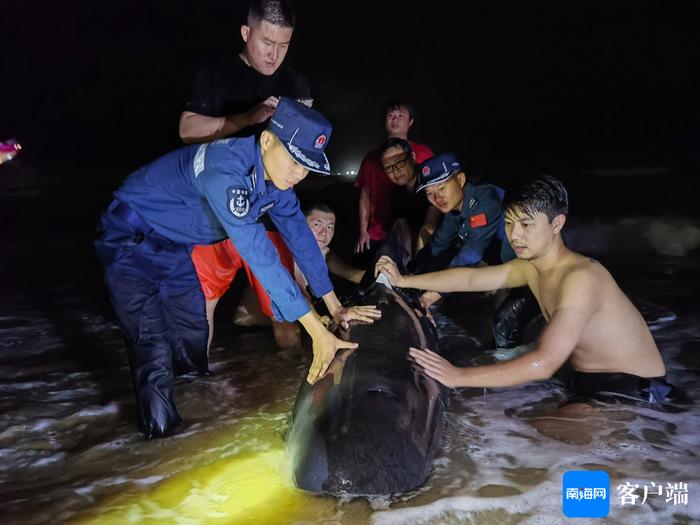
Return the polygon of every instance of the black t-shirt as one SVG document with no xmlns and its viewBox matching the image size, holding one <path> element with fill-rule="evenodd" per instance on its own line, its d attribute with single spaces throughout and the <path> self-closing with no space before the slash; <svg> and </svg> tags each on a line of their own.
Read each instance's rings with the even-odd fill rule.
<svg viewBox="0 0 700 525">
<path fill-rule="evenodd" d="M 202 65 L 197 72 L 191 87 L 189 98 L 183 110 L 208 116 L 219 117 L 247 111 L 270 96 L 304 99 L 312 98 L 306 77 L 282 64 L 273 75 L 264 75 L 244 63 L 239 55 L 217 58 Z M 245 128 L 235 135 L 243 136 L 257 134 L 265 128 L 265 123 L 251 128 Z"/>
<path fill-rule="evenodd" d="M 246 112 L 259 103 L 271 96 L 305 99 L 311 98 L 308 82 L 302 74 L 282 64 L 272 75 L 263 75 L 243 62 L 239 55 L 230 55 L 217 58 L 204 63 L 197 72 L 192 83 L 188 100 L 183 110 L 203 115 L 217 117 Z M 232 136 L 241 136 L 259 135 L 267 127 L 267 121 L 256 125 L 241 129 Z M 263 219 L 267 231 L 278 231 L 266 214 Z"/>
<path fill-rule="evenodd" d="M 413 234 L 414 238 L 417 234 L 424 223 L 425 217 L 430 204 L 427 199 L 424 191 L 417 193 L 410 191 L 404 186 L 394 186 L 392 190 L 391 199 L 392 212 L 394 216 L 394 220 L 403 219 L 407 219 Z"/>
</svg>

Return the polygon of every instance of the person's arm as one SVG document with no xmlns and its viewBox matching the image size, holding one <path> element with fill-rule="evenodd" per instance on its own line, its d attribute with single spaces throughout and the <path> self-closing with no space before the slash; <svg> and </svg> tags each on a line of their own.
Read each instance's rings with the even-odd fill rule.
<svg viewBox="0 0 700 525">
<path fill-rule="evenodd" d="M 326 258 L 326 261 L 330 272 L 358 285 L 363 277 L 365 271 L 354 267 L 347 263 L 333 252 L 329 251 Z"/>
<path fill-rule="evenodd" d="M 343 307 L 333 289 L 329 292 L 321 297 L 322 298 L 329 312 L 337 324 L 346 329 L 349 327 L 349 322 L 354 320 L 372 323 L 381 317 L 381 310 L 377 309 L 375 305 L 364 305 L 348 307 Z"/>
<path fill-rule="evenodd" d="M 234 216 L 229 210 L 227 189 L 238 178 L 239 184 L 244 185 L 240 173 L 247 173 L 246 163 L 237 162 L 236 158 L 216 159 L 212 161 L 207 157 L 204 170 L 198 174 L 196 181 L 204 197 L 239 253 L 270 294 L 272 311 L 278 319 L 291 322 L 299 320 L 313 340 L 314 359 L 307 380 L 311 383 L 317 382 L 331 363 L 336 351 L 341 348 L 357 348 L 356 343 L 342 341 L 327 330 L 317 315 L 310 307 L 304 296 L 287 270 L 280 262 L 278 253 L 261 223 L 249 223 Z M 303 223 L 323 265 L 323 258 L 301 214 Z M 329 279 L 328 288 L 332 290 Z M 324 283 L 321 278 L 317 283 Z"/>
<path fill-rule="evenodd" d="M 229 136 L 243 129 L 265 121 L 272 115 L 279 101 L 278 97 L 269 97 L 246 112 L 220 117 L 208 116 L 189 111 L 182 111 L 178 128 L 181 140 L 186 143 L 194 143 L 207 142 Z"/>
<path fill-rule="evenodd" d="M 381 317 L 381 310 L 377 310 L 375 306 L 371 305 L 355 306 L 348 308 L 344 308 L 333 291 L 326 294 L 323 298 L 324 302 L 335 322 L 347 329 L 351 320 L 358 320 L 372 323 L 376 319 Z M 295 272 L 295 280 L 302 291 L 307 298 L 311 310 L 317 313 L 314 307 L 313 299 L 306 290 L 307 280 L 295 262 L 294 268 Z M 357 283 L 365 272 L 354 269 L 360 272 Z"/>
<path fill-rule="evenodd" d="M 347 327 L 350 320 L 357 320 L 367 322 L 372 322 L 381 316 L 381 311 L 369 305 L 346 308 L 342 306 L 335 293 L 331 282 L 328 276 L 328 270 L 326 262 L 299 206 L 298 200 L 292 189 L 281 193 L 276 205 L 268 213 L 285 240 L 301 270 L 306 278 L 315 297 L 321 297 L 335 321 L 343 327 Z"/>
<path fill-rule="evenodd" d="M 570 274 L 562 283 L 556 301 L 557 305 L 547 326 L 543 332 L 535 350 L 506 362 L 483 366 L 462 368 L 456 367 L 434 352 L 411 348 L 409 354 L 427 375 L 450 387 L 507 387 L 550 378 L 568 359 L 578 344 L 586 327 L 597 308 L 596 291 L 596 283 L 591 275 L 583 271 Z"/>
<path fill-rule="evenodd" d="M 427 210 L 424 222 L 418 234 L 417 242 L 415 251 L 418 252 L 427 245 L 437 228 L 443 215 L 437 208 L 431 205 Z"/>
<path fill-rule="evenodd" d="M 308 282 L 295 261 L 294 264 L 294 274 L 293 276 L 297 285 L 305 296 L 313 308 L 312 301 L 313 303 L 313 299 L 308 292 L 307 289 Z"/>
<path fill-rule="evenodd" d="M 369 187 L 362 187 L 361 190 L 359 200 L 359 234 L 357 243 L 355 249 L 355 253 L 360 253 L 369 248 L 370 244 L 370 237 L 368 232 L 370 211 L 370 192 Z"/>
<path fill-rule="evenodd" d="M 385 275 L 393 286 L 404 288 L 412 288 L 442 292 L 448 292 L 469 291 L 474 292 L 498 290 L 504 288 L 512 288 L 527 285 L 525 266 L 529 263 L 519 260 L 513 260 L 501 265 L 473 268 L 452 268 L 437 272 L 415 275 L 401 275 L 395 263 L 389 258 L 381 258 L 377 264 L 381 273 Z"/>
</svg>

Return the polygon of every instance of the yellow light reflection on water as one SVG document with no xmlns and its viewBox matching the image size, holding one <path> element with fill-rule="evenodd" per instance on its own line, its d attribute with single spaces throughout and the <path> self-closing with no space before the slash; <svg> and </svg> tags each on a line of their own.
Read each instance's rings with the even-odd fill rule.
<svg viewBox="0 0 700 525">
<path fill-rule="evenodd" d="M 284 523 L 294 519 L 302 509 L 307 496 L 292 486 L 289 476 L 285 450 L 277 449 L 245 457 L 230 458 L 219 460 L 201 467 L 182 472 L 160 483 L 148 494 L 130 497 L 128 501 L 121 502 L 115 501 L 100 513 L 77 523 L 119 524 L 140 523 L 156 524 L 174 523 L 183 525 L 217 523 Z"/>
<path fill-rule="evenodd" d="M 139 453 L 161 454 L 157 465 L 146 471 L 129 471 L 128 466 L 125 473 L 135 480 L 157 474 L 166 478 L 145 490 L 134 483 L 117 495 L 102 500 L 72 521 L 80 525 L 171 524 L 185 525 L 204 524 L 276 524 L 312 519 L 319 512 L 332 511 L 335 501 L 331 498 L 318 498 L 297 490 L 292 481 L 291 468 L 281 435 L 288 424 L 287 405 L 275 406 L 247 417 L 241 417 L 233 427 L 214 427 L 208 431 L 156 444 L 166 447 L 151 448 L 155 444 L 144 442 Z M 123 453 L 135 452 L 140 449 L 132 449 Z"/>
</svg>

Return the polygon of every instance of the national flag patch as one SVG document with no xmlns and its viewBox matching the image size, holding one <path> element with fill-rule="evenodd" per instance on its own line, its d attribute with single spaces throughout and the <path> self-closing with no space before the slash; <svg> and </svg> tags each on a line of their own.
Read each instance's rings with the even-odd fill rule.
<svg viewBox="0 0 700 525">
<path fill-rule="evenodd" d="M 487 219 L 485 213 L 481 213 L 476 215 L 469 216 L 470 227 L 475 228 L 482 227 L 487 225 Z"/>
</svg>

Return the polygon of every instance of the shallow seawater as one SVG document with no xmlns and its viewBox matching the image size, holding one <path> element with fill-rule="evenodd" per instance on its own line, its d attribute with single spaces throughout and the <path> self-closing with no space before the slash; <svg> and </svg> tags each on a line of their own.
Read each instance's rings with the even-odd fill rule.
<svg viewBox="0 0 700 525">
<path fill-rule="evenodd" d="M 176 401 L 186 424 L 174 438 L 145 442 L 135 428 L 134 407 L 120 332 L 90 279 L 82 280 L 68 248 L 59 263 L 40 279 L 41 287 L 8 282 L 0 302 L 0 494 L 4 524 L 69 523 L 339 523 L 411 524 L 416 523 L 533 524 L 566 522 L 561 510 L 562 473 L 572 469 L 605 469 L 611 476 L 611 513 L 604 523 L 689 523 L 700 520 L 698 437 L 700 426 L 700 307 L 698 303 L 697 258 L 658 257 L 642 261 L 620 258 L 604 261 L 650 323 L 667 365 L 669 381 L 684 388 L 695 404 L 678 412 L 615 404 L 560 420 L 540 415 L 563 399 L 562 387 L 554 380 L 510 389 L 466 389 L 452 392 L 443 448 L 427 484 L 411 494 L 369 499 L 339 499 L 304 494 L 291 487 L 283 441 L 296 391 L 310 358 L 305 351 L 278 351 L 269 331 L 249 332 L 222 338 L 211 353 L 212 377 L 176 379 Z M 484 334 L 465 333 L 463 327 L 480 317 L 488 320 L 488 300 L 462 302 L 455 295 L 435 312 L 443 346 L 454 353 L 468 342 L 485 341 Z M 616 487 L 627 482 L 643 485 L 687 482 L 687 506 L 652 495 L 641 504 L 621 506 Z M 497 352 L 486 343 L 462 359 L 479 362 L 508 357 L 508 352 Z"/>
</svg>

